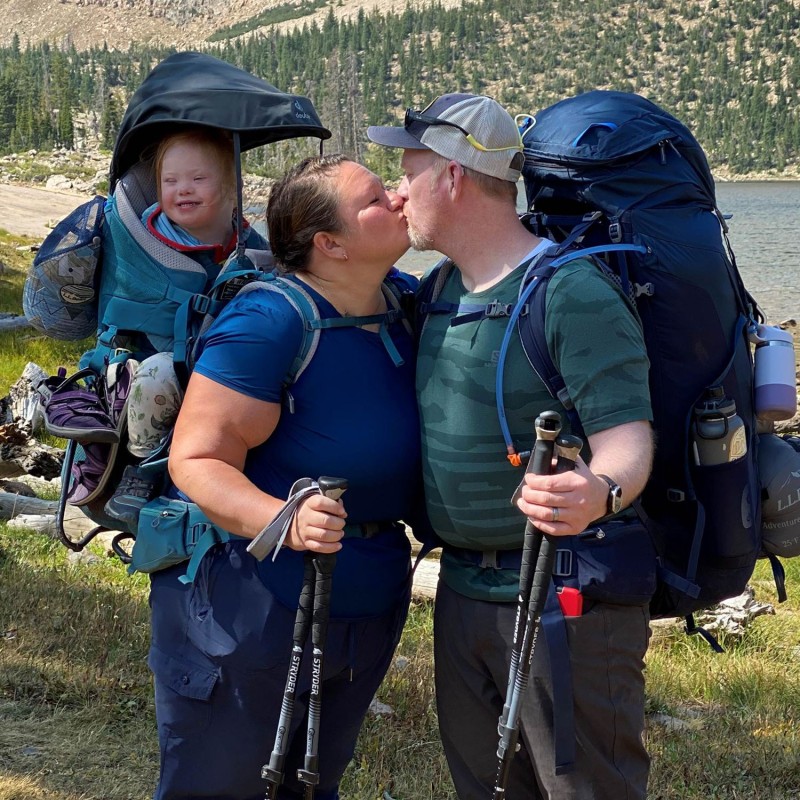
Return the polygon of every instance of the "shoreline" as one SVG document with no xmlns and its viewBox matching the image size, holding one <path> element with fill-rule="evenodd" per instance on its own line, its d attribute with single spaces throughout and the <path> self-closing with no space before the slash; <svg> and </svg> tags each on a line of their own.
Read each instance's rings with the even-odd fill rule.
<svg viewBox="0 0 800 800">
<path fill-rule="evenodd" d="M 15 236 L 44 239 L 50 232 L 53 226 L 82 204 L 93 197 L 93 193 L 82 193 L 40 188 L 28 185 L 0 183 L 0 206 L 3 210 L 0 214 L 0 228 Z"/>
<path fill-rule="evenodd" d="M 0 215 L 0 228 L 15 236 L 44 239 L 56 224 L 77 207 L 91 198 L 95 192 L 83 192 L 42 188 L 33 184 L 14 181 L 13 183 L 0 182 L 0 208 L 4 209 Z M 728 177 L 714 174 L 715 181 L 719 183 L 775 183 L 800 182 L 800 177 L 757 175 Z"/>
</svg>

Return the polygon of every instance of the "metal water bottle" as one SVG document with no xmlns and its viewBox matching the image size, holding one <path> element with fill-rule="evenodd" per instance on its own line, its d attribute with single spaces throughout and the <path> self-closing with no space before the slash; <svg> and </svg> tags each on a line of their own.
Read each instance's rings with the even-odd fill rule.
<svg viewBox="0 0 800 800">
<path fill-rule="evenodd" d="M 694 408 L 693 433 L 692 448 L 696 464 L 706 466 L 722 464 L 740 459 L 747 453 L 747 435 L 743 420 L 737 414 L 735 401 L 725 396 L 723 387 L 716 386 L 706 389 L 705 396 Z"/>
<path fill-rule="evenodd" d="M 750 331 L 749 340 L 755 344 L 754 360 L 755 412 L 759 420 L 770 421 L 789 419 L 797 412 L 797 395 L 795 375 L 795 354 L 792 334 L 776 326 L 756 325 Z"/>
</svg>

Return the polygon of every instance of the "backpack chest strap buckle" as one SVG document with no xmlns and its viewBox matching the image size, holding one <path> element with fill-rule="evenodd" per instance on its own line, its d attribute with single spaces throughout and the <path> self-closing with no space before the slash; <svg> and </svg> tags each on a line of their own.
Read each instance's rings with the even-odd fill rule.
<svg viewBox="0 0 800 800">
<path fill-rule="evenodd" d="M 496 300 L 487 304 L 484 310 L 484 316 L 487 318 L 509 317 L 513 311 L 514 305 L 513 303 L 506 304 Z"/>
</svg>

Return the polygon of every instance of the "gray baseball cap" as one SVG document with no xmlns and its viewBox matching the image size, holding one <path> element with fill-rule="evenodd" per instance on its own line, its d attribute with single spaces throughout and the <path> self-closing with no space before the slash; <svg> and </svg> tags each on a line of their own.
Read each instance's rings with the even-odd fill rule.
<svg viewBox="0 0 800 800">
<path fill-rule="evenodd" d="M 368 138 L 377 144 L 405 149 L 430 150 L 478 172 L 515 183 L 519 179 L 524 158 L 521 136 L 515 121 L 501 105 L 489 97 L 458 93 L 441 95 L 422 111 L 407 109 L 403 126 L 370 126 L 367 132 Z"/>
</svg>

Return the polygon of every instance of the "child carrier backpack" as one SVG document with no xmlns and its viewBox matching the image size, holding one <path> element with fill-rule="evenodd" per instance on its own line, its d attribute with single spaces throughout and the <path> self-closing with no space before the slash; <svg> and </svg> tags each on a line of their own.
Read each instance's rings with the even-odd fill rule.
<svg viewBox="0 0 800 800">
<path fill-rule="evenodd" d="M 57 526 L 64 545 L 79 551 L 101 530 L 119 530 L 119 524 L 104 515 L 103 508 L 127 463 L 125 420 L 131 375 L 126 362 L 160 352 L 173 352 L 177 376 L 186 382 L 196 339 L 229 299 L 246 284 L 256 281 L 285 289 L 284 283 L 271 274 L 271 255 L 264 240 L 243 224 L 240 152 L 254 147 L 299 136 L 330 137 L 309 99 L 280 91 L 266 82 L 216 58 L 197 53 L 177 53 L 156 66 L 133 95 L 121 124 L 111 162 L 109 199 L 96 198 L 75 211 L 46 239 L 26 281 L 24 307 L 31 322 L 50 336 L 76 340 L 96 332 L 96 344 L 81 359 L 78 372 L 68 378 L 63 371 L 44 382 L 40 388 L 49 429 L 67 439 Z M 203 126 L 232 132 L 237 188 L 237 248 L 212 286 L 200 263 L 154 238 L 140 220 L 142 212 L 156 200 L 155 177 L 151 162 L 157 142 L 183 125 Z M 78 541 L 69 540 L 62 528 L 66 503 L 78 504 L 98 525 Z M 311 327 L 288 383 L 294 380 L 313 353 L 315 331 Z M 301 299 L 292 304 L 312 322 L 316 311 Z M 114 541 L 117 554 L 128 560 L 118 541 L 135 536 L 135 531 L 125 531 Z M 165 466 L 165 452 L 152 458 L 155 465 Z"/>
<path fill-rule="evenodd" d="M 658 581 L 649 607 L 653 618 L 686 616 L 689 631 L 696 631 L 690 613 L 743 592 L 761 552 L 761 516 L 756 419 L 753 403 L 753 367 L 749 337 L 763 317 L 743 284 L 727 236 L 727 225 L 716 204 L 713 179 L 701 147 L 683 124 L 651 102 L 634 94 L 612 91 L 594 91 L 561 101 L 537 114 L 523 131 L 524 156 L 523 176 L 529 211 L 521 219 L 537 235 L 557 242 L 527 266 L 516 307 L 502 310 L 509 324 L 498 364 L 496 394 L 501 427 L 513 463 L 516 448 L 506 426 L 503 398 L 504 353 L 510 336 L 519 334 L 526 356 L 552 396 L 562 404 L 576 433 L 582 429 L 568 392 L 550 357 L 544 333 L 545 297 L 549 278 L 562 264 L 585 257 L 617 282 L 638 313 L 651 366 L 649 376 L 656 446 L 653 472 L 635 508 L 653 540 L 658 558 Z M 736 420 L 736 446 L 714 465 L 702 464 L 705 441 L 695 450 L 696 414 L 722 422 L 722 434 L 731 434 Z M 423 311 L 433 303 L 444 282 L 446 263 L 424 284 Z M 781 564 L 772 558 L 780 598 L 784 598 Z M 486 317 L 498 313 L 486 307 Z"/>
</svg>

